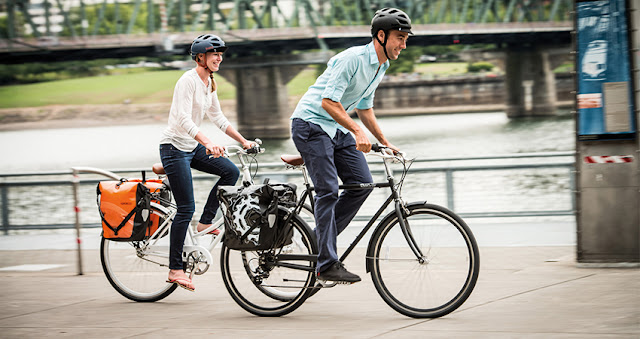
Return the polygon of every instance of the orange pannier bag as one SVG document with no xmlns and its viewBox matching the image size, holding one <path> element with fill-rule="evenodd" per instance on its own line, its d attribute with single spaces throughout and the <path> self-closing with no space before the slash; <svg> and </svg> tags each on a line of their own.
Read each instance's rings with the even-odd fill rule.
<svg viewBox="0 0 640 339">
<path fill-rule="evenodd" d="M 164 189 L 164 184 L 159 180 L 149 180 L 131 179 L 133 180 L 109 181 L 103 181 L 98 184 L 97 191 L 97 200 L 100 214 L 102 221 L 103 237 L 115 241 L 140 241 L 153 234 L 157 229 L 161 221 L 158 215 L 151 214 L 150 203 L 152 199 L 151 193 Z"/>
</svg>

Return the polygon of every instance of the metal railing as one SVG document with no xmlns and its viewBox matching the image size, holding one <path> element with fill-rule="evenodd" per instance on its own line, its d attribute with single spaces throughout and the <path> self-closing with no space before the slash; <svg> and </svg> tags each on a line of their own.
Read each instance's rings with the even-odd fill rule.
<svg viewBox="0 0 640 339">
<path fill-rule="evenodd" d="M 545 153 L 512 154 L 488 156 L 421 159 L 414 162 L 405 181 L 402 194 L 406 201 L 425 200 L 445 206 L 466 218 L 503 217 L 569 216 L 575 214 L 574 152 L 549 152 Z M 95 188 L 98 182 L 110 176 L 139 177 L 142 170 L 150 173 L 150 169 L 119 169 L 96 174 L 99 169 L 76 167 L 75 170 L 0 174 L 0 195 L 2 227 L 6 235 L 11 230 L 66 228 L 81 227 L 100 227 L 100 222 L 95 201 L 96 197 Z M 293 170 L 285 170 L 282 163 L 261 163 L 255 181 L 260 182 L 267 177 L 272 181 L 293 182 L 302 187 L 301 172 Z M 210 175 L 193 172 L 197 211 L 201 209 L 216 178 Z M 376 190 L 362 209 L 356 220 L 368 219 L 375 210 L 376 200 L 385 199 L 386 191 Z M 370 166 L 375 179 L 382 180 L 383 171 L 381 162 L 370 161 Z M 78 196 L 78 204 L 74 204 L 74 196 Z"/>
</svg>

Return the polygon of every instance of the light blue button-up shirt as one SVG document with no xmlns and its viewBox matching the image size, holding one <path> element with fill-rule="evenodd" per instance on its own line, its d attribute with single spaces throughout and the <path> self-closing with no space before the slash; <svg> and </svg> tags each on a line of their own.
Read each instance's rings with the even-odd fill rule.
<svg viewBox="0 0 640 339">
<path fill-rule="evenodd" d="M 336 55 L 329 60 L 327 68 L 300 100 L 291 118 L 298 118 L 319 125 L 333 139 L 338 129 L 348 134 L 348 130 L 335 121 L 326 110 L 321 107 L 322 99 L 327 98 L 335 102 L 340 102 L 347 112 L 356 109 L 368 109 L 373 107 L 374 93 L 389 66 L 389 60 L 379 67 L 379 61 L 372 42 L 367 45 L 352 47 Z"/>
</svg>

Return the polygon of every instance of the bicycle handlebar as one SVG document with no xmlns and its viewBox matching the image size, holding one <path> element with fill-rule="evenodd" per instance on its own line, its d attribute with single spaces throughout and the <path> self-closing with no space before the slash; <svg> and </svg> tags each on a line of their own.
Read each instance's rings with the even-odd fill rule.
<svg viewBox="0 0 640 339">
<path fill-rule="evenodd" d="M 396 151 L 396 150 L 384 145 L 380 145 L 376 143 L 374 143 L 371 148 L 372 152 L 380 153 L 381 154 L 369 153 L 369 155 L 373 155 L 378 156 L 384 159 L 391 159 L 397 161 L 403 162 L 408 161 L 413 161 L 407 158 L 405 153 L 400 151 Z"/>
<path fill-rule="evenodd" d="M 230 156 L 229 151 L 235 151 L 236 154 L 242 154 L 246 155 L 251 154 L 255 154 L 264 153 L 265 149 L 259 146 L 262 144 L 262 140 L 257 138 L 253 141 L 256 143 L 252 147 L 248 149 L 244 149 L 242 146 L 232 145 L 227 146 L 223 147 L 225 151 L 223 156 L 228 157 Z"/>
</svg>

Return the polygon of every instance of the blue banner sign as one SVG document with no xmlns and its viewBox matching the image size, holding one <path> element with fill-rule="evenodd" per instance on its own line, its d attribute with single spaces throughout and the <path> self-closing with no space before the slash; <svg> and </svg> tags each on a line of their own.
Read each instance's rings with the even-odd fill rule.
<svg viewBox="0 0 640 339">
<path fill-rule="evenodd" d="M 631 79 L 628 42 L 627 20 L 625 8 L 625 0 L 603 0 L 601 1 L 585 1 L 576 3 L 577 17 L 577 42 L 578 56 L 577 60 L 578 84 L 577 98 L 578 114 L 578 135 L 580 140 L 588 140 L 612 138 L 635 138 L 636 124 L 634 115 L 633 94 L 633 85 Z"/>
</svg>

